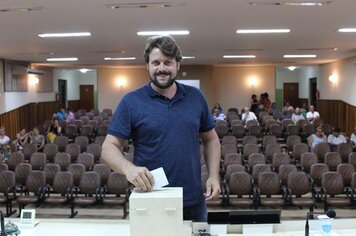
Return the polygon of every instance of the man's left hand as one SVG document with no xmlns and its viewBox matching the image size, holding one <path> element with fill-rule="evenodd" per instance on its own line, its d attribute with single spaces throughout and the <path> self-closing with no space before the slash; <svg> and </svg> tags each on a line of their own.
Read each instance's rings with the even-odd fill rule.
<svg viewBox="0 0 356 236">
<path fill-rule="evenodd" d="M 206 201 L 216 199 L 220 195 L 221 191 L 220 186 L 220 182 L 218 178 L 213 178 L 209 177 L 206 183 L 206 191 L 205 195 Z"/>
</svg>

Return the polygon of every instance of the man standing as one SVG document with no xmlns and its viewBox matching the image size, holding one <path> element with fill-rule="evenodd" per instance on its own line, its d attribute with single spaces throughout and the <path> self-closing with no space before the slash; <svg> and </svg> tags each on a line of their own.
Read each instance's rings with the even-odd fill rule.
<svg viewBox="0 0 356 236">
<path fill-rule="evenodd" d="M 175 80 L 180 67 L 180 62 L 182 58 L 180 48 L 171 36 L 157 36 L 149 39 L 145 48 L 144 56 L 151 82 L 144 86 L 126 95 L 121 101 L 114 114 L 108 130 L 108 134 L 103 144 L 102 157 L 107 164 L 115 171 L 124 174 L 130 183 L 144 191 L 151 191 L 155 181 L 149 171 L 160 167 L 164 169 L 171 187 L 183 187 L 183 214 L 185 220 L 207 221 L 207 214 L 206 201 L 217 197 L 220 193 L 219 173 L 220 153 L 220 143 L 214 128 L 214 121 L 204 98 L 198 89 L 178 83 Z M 204 149 L 205 160 L 208 167 L 209 177 L 206 183 L 206 194 L 201 183 L 199 138 L 201 138 Z M 127 139 L 132 139 L 134 146 L 134 159 L 133 164 L 125 159 L 122 152 L 123 145 Z"/>
</svg>

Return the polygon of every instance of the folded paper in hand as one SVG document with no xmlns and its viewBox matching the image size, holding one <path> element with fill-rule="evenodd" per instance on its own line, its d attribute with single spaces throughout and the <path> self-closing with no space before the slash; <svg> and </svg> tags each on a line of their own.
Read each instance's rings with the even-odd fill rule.
<svg viewBox="0 0 356 236">
<path fill-rule="evenodd" d="M 162 167 L 156 169 L 151 171 L 152 176 L 153 174 L 154 179 L 154 183 L 153 190 L 156 190 L 160 188 L 169 184 L 168 180 L 167 179 L 166 175 Z"/>
</svg>

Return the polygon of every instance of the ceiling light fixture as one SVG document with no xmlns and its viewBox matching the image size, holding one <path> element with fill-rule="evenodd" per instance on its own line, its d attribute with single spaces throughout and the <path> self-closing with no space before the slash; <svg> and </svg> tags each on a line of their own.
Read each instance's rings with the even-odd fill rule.
<svg viewBox="0 0 356 236">
<path fill-rule="evenodd" d="M 280 33 L 288 33 L 292 30 L 288 29 L 239 29 L 235 32 L 238 34 L 263 34 Z"/>
<path fill-rule="evenodd" d="M 1 14 L 2 13 L 11 12 L 24 12 L 35 11 L 39 11 L 44 9 L 44 7 L 19 7 L 17 8 L 4 8 L 0 9 Z"/>
<path fill-rule="evenodd" d="M 293 71 L 298 67 L 293 66 L 288 66 L 290 67 L 286 67 L 291 71 Z"/>
<path fill-rule="evenodd" d="M 47 58 L 46 60 L 50 62 L 59 62 L 74 61 L 78 61 L 78 58 L 74 57 L 70 57 L 72 58 Z"/>
<path fill-rule="evenodd" d="M 316 58 L 317 56 L 312 54 L 308 55 L 287 55 L 289 54 L 285 55 L 282 57 L 287 58 Z"/>
<path fill-rule="evenodd" d="M 82 68 L 78 70 L 82 73 L 86 73 L 91 70 L 86 68 Z"/>
<path fill-rule="evenodd" d="M 331 4 L 333 2 L 331 1 L 306 1 L 302 2 L 294 1 L 284 1 L 282 2 L 276 1 L 272 2 L 251 2 L 248 4 L 255 6 L 292 6 L 311 7 L 319 7 Z"/>
<path fill-rule="evenodd" d="M 341 28 L 337 30 L 339 31 L 337 32 L 348 33 L 355 33 L 356 32 L 356 28 Z"/>
<path fill-rule="evenodd" d="M 241 59 L 246 58 L 244 59 L 252 58 L 256 58 L 256 56 L 254 55 L 224 55 L 223 58 L 226 59 L 235 59 L 233 58 Z"/>
<path fill-rule="evenodd" d="M 188 35 L 191 33 L 187 30 L 179 30 L 175 31 L 141 31 L 137 32 L 137 35 L 140 36 L 147 36 L 164 35 Z"/>
<path fill-rule="evenodd" d="M 189 59 L 194 59 L 197 57 L 193 56 L 182 56 L 183 61 L 184 60 Z"/>
<path fill-rule="evenodd" d="M 38 34 L 38 36 L 42 38 L 53 37 L 84 37 L 91 36 L 91 33 L 89 32 L 75 32 L 71 33 L 48 33 Z"/>
<path fill-rule="evenodd" d="M 106 57 L 103 59 L 107 61 L 111 61 L 120 60 L 118 61 L 123 60 L 136 60 L 136 57 L 122 57 L 114 58 L 110 57 Z"/>
</svg>

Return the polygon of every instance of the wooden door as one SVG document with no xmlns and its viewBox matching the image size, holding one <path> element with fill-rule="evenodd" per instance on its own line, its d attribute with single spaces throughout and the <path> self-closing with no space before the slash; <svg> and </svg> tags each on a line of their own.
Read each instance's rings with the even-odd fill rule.
<svg viewBox="0 0 356 236">
<path fill-rule="evenodd" d="M 94 85 L 80 85 L 80 108 L 83 109 L 87 110 L 88 112 L 92 109 L 94 108 Z"/>
<path fill-rule="evenodd" d="M 284 103 L 285 105 L 288 101 L 290 104 L 290 105 L 294 107 L 299 106 L 299 84 L 297 83 L 284 83 L 283 86 L 283 93 Z"/>
</svg>

